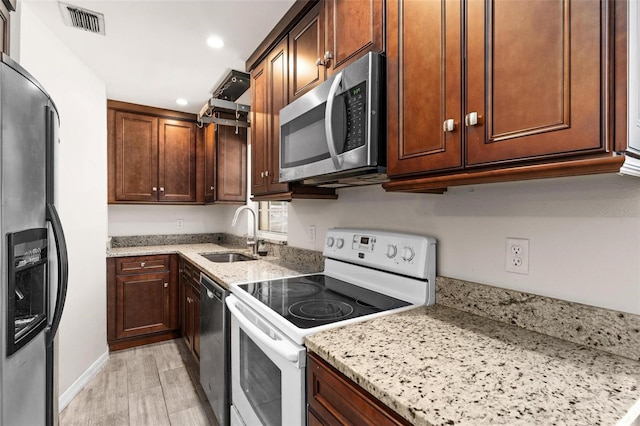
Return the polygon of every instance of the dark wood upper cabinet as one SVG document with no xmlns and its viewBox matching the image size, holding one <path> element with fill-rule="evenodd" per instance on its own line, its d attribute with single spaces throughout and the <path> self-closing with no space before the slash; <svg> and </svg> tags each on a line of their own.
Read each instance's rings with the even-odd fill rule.
<svg viewBox="0 0 640 426">
<path fill-rule="evenodd" d="M 220 202 L 245 203 L 247 195 L 247 184 L 246 179 L 247 169 L 247 129 L 241 127 L 237 128 L 229 126 L 217 126 L 217 170 L 216 201 Z"/>
<path fill-rule="evenodd" d="M 324 6 L 326 25 L 326 56 L 323 56 L 328 75 L 333 74 L 368 52 L 384 52 L 384 0 L 324 0 Z"/>
<path fill-rule="evenodd" d="M 115 129 L 114 133 L 115 145 L 115 199 L 119 201 L 143 201 L 152 202 L 158 200 L 158 118 L 156 117 L 139 114 L 115 111 Z"/>
<path fill-rule="evenodd" d="M 614 135 L 613 128 L 627 110 L 613 104 L 614 93 L 622 83 L 611 79 L 614 62 L 626 57 L 626 31 L 610 23 L 626 19 L 626 13 L 614 12 L 614 3 L 554 0 L 543 2 L 506 2 L 449 0 L 445 2 L 426 2 L 387 0 L 388 126 L 388 173 L 392 180 L 383 186 L 387 189 L 419 192 L 454 185 L 574 175 L 612 171 L 622 163 L 612 156 L 613 148 L 624 135 Z"/>
<path fill-rule="evenodd" d="M 107 112 L 108 140 L 108 203 L 162 203 L 185 204 L 204 202 L 204 186 L 200 181 L 204 181 L 203 167 L 197 165 L 197 144 L 202 144 L 202 130 L 197 128 L 195 121 L 195 115 L 122 102 L 109 100 Z"/>
<path fill-rule="evenodd" d="M 294 100 L 325 80 L 326 74 L 325 62 L 323 58 L 325 53 L 325 32 L 323 3 L 320 2 L 289 32 L 289 79 L 290 85 L 289 101 Z"/>
<path fill-rule="evenodd" d="M 279 110 L 288 103 L 288 39 L 284 38 L 270 53 L 265 60 L 251 72 L 252 128 L 252 195 L 260 195 L 270 193 L 287 192 L 289 188 L 288 183 L 279 183 L 279 139 L 280 135 L 279 120 Z"/>
<path fill-rule="evenodd" d="M 175 120 L 159 119 L 159 140 L 158 153 L 159 163 L 158 172 L 159 178 L 158 201 L 181 202 L 196 202 L 195 184 L 196 174 L 196 140 L 195 136 L 196 128 L 195 123 L 184 122 Z"/>
</svg>

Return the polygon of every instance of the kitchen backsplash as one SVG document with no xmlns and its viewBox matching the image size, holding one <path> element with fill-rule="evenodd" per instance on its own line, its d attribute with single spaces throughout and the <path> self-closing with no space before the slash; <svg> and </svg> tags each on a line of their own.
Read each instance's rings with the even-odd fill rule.
<svg viewBox="0 0 640 426">
<path fill-rule="evenodd" d="M 635 360 L 640 360 L 640 315 L 625 313 L 542 296 L 444 277 L 438 277 L 436 281 L 436 303 L 555 337 Z"/>
<path fill-rule="evenodd" d="M 218 233 L 208 233 L 206 234 L 182 234 L 160 235 L 117 236 L 111 237 L 111 247 L 115 248 L 124 247 L 156 246 L 161 245 L 186 244 L 192 244 L 211 243 L 222 244 L 226 234 Z"/>
</svg>

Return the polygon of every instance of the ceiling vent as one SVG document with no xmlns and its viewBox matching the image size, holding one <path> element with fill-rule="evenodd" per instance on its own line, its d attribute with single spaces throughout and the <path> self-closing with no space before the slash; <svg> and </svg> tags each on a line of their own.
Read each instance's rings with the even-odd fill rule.
<svg viewBox="0 0 640 426">
<path fill-rule="evenodd" d="M 64 23 L 68 26 L 99 34 L 105 35 L 105 28 L 104 15 L 96 12 L 72 5 L 60 2 L 59 3 Z"/>
</svg>

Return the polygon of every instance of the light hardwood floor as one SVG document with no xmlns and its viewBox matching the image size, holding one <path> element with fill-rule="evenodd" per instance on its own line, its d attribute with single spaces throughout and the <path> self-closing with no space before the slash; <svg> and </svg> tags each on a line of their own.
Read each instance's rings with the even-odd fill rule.
<svg viewBox="0 0 640 426">
<path fill-rule="evenodd" d="M 181 338 L 169 341 L 110 353 L 108 361 L 105 366 L 72 401 L 60 415 L 60 426 L 100 425 L 105 426 L 201 426 L 218 426 L 197 378 L 197 367 Z"/>
</svg>

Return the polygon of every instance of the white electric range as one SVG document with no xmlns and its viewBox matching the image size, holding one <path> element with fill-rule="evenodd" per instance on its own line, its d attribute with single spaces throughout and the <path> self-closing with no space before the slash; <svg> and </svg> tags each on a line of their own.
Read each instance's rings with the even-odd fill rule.
<svg viewBox="0 0 640 426">
<path fill-rule="evenodd" d="M 231 313 L 232 402 L 231 425 L 306 425 L 305 382 L 306 350 L 303 345 L 305 336 L 336 327 L 435 303 L 435 275 L 436 241 L 433 237 L 368 229 L 333 228 L 328 230 L 324 249 L 325 267 L 322 273 L 289 277 L 273 280 L 231 285 L 232 295 L 225 299 Z"/>
</svg>

